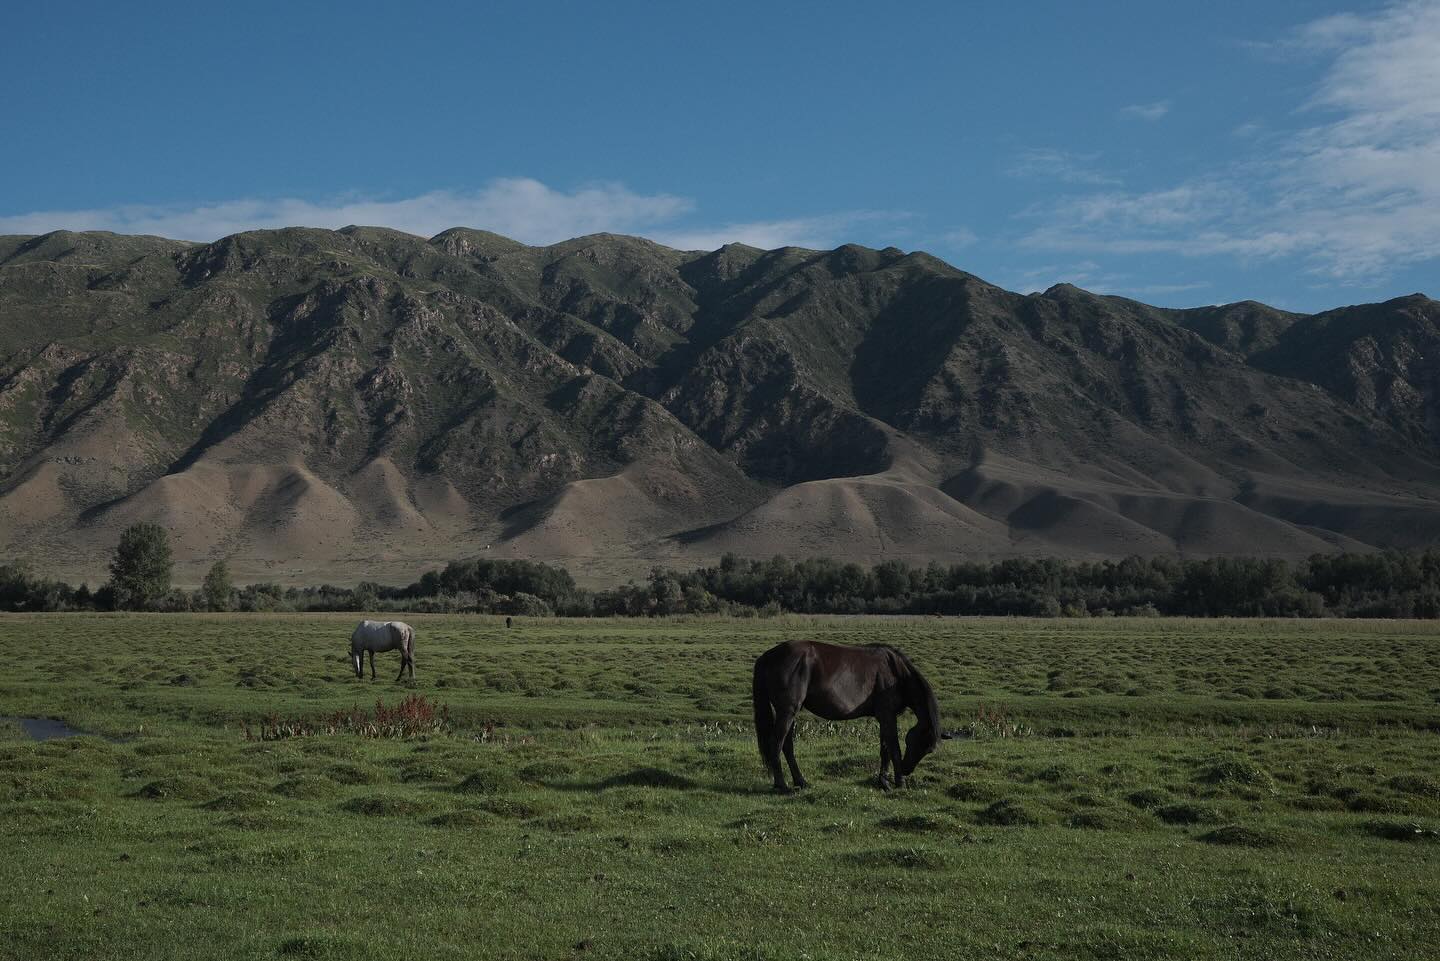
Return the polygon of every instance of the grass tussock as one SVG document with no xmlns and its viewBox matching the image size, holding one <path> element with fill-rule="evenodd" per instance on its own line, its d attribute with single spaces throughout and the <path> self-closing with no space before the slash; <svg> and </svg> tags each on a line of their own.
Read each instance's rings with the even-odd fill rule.
<svg viewBox="0 0 1440 961">
<path fill-rule="evenodd" d="M 163 801 L 206 801 L 215 797 L 216 792 L 210 781 L 196 776 L 179 774 L 150 781 L 138 789 L 134 796 L 141 799 Z"/>
<path fill-rule="evenodd" d="M 1387 840 L 1409 843 L 1440 843 L 1440 828 L 1431 824 L 1413 821 L 1386 819 L 1384 820 L 1369 820 L 1362 823 L 1359 827 L 1366 835 Z"/>
<path fill-rule="evenodd" d="M 301 774 L 283 780 L 274 785 L 271 790 L 276 794 L 287 798 L 305 800 L 317 800 L 335 797 L 341 791 L 337 784 L 327 778 L 314 775 Z"/>
<path fill-rule="evenodd" d="M 1164 823 L 1174 825 L 1204 825 L 1220 823 L 1223 819 L 1221 812 L 1212 805 L 1195 802 L 1177 802 L 1158 806 L 1153 813 Z"/>
<path fill-rule="evenodd" d="M 489 812 L 471 807 L 437 814 L 427 822 L 436 827 L 452 829 L 467 829 L 482 828 L 495 825 L 496 816 Z"/>
<path fill-rule="evenodd" d="M 904 847 L 882 848 L 852 853 L 844 856 L 843 860 L 856 866 L 869 869 L 880 868 L 889 868 L 907 870 L 940 871 L 946 867 L 947 859 L 942 853 L 931 848 L 910 846 Z"/>
<path fill-rule="evenodd" d="M 341 805 L 342 810 L 352 813 L 375 817 L 390 817 L 420 814 L 430 809 L 432 805 L 426 800 L 406 795 L 382 793 L 352 798 Z"/>
<path fill-rule="evenodd" d="M 207 802 L 203 806 L 209 810 L 225 812 L 245 812 L 261 810 L 276 804 L 275 799 L 255 791 L 238 791 L 224 794 Z"/>
<path fill-rule="evenodd" d="M 1046 823 L 1048 819 L 1037 806 L 1027 802 L 1007 798 L 996 801 L 976 815 L 976 820 L 981 824 L 1004 827 L 1033 827 Z"/>
<path fill-rule="evenodd" d="M 1212 756 L 1203 761 L 1195 779 L 1201 783 L 1223 787 L 1243 787 L 1271 791 L 1275 790 L 1275 781 L 1268 771 L 1252 758 L 1239 753 L 1220 753 Z"/>
<path fill-rule="evenodd" d="M 1291 838 L 1284 832 L 1238 824 L 1228 824 L 1198 836 L 1197 840 L 1212 845 L 1261 849 L 1284 847 L 1293 843 Z"/>
<path fill-rule="evenodd" d="M 497 767 L 490 767 L 472 772 L 455 785 L 455 790 L 464 794 L 493 795 L 505 794 L 514 790 L 520 786 L 520 781 L 513 772 Z"/>
</svg>

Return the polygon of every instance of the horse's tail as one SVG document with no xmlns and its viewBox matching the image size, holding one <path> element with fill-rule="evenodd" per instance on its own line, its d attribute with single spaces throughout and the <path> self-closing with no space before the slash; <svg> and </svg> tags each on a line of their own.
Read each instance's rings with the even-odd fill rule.
<svg viewBox="0 0 1440 961">
<path fill-rule="evenodd" d="M 771 740 L 775 727 L 774 711 L 766 682 L 766 659 L 763 655 L 755 661 L 752 683 L 752 699 L 757 742 L 763 758 L 766 756 L 766 746 Z"/>
</svg>

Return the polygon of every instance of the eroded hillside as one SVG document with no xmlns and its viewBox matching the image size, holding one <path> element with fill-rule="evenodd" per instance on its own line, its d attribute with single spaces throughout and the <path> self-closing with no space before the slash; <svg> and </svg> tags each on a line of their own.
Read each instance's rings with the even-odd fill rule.
<svg viewBox="0 0 1440 961">
<path fill-rule="evenodd" d="M 637 238 L 597 235 L 538 249 L 480 231 L 453 229 L 429 240 L 375 227 L 242 233 L 207 245 L 94 233 L 0 238 L 0 556 L 25 555 L 56 574 L 96 579 L 122 526 L 146 518 L 171 528 L 186 577 L 223 555 L 243 577 L 309 581 L 407 577 L 448 558 L 483 553 L 561 561 L 592 581 L 641 572 L 653 562 L 709 563 L 723 551 L 920 560 L 1027 553 L 1091 556 L 1165 552 L 1303 555 L 1328 549 L 1431 544 L 1440 536 L 1440 430 L 1435 389 L 1440 370 L 1440 304 L 1419 295 L 1304 317 L 1250 302 L 1177 312 L 1062 286 L 1028 297 L 1005 291 L 922 253 L 870 249 L 674 251 Z"/>
</svg>

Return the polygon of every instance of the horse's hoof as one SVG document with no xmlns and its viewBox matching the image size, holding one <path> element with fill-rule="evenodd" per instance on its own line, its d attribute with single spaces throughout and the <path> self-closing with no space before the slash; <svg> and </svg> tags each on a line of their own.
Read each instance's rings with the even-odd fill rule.
<svg viewBox="0 0 1440 961">
<path fill-rule="evenodd" d="M 808 789 L 810 786 L 809 782 L 803 779 L 800 779 L 796 781 L 794 786 L 796 790 Z"/>
<path fill-rule="evenodd" d="M 781 795 L 790 795 L 794 793 L 793 789 L 786 785 L 778 784 L 773 786 L 773 793 Z"/>
<path fill-rule="evenodd" d="M 878 788 L 883 791 L 887 792 L 891 790 L 891 784 L 887 779 L 881 778 L 877 778 L 876 783 Z"/>
</svg>

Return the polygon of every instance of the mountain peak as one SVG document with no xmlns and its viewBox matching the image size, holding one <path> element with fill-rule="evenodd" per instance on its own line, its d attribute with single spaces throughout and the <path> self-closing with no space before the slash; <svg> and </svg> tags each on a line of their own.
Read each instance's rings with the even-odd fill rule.
<svg viewBox="0 0 1440 961">
<path fill-rule="evenodd" d="M 1169 311 L 1060 284 L 1033 298 L 1006 293 L 925 253 L 847 244 L 825 251 L 729 244 L 710 253 L 681 252 L 629 235 L 597 234 L 537 248 L 482 230 L 454 227 L 427 240 L 381 227 L 245 231 L 203 246 L 117 235 L 64 233 L 0 240 L 0 557 L 21 549 L 40 559 L 104 557 L 122 526 L 142 518 L 169 526 L 182 560 L 199 565 L 225 553 L 242 576 L 269 576 L 274 567 L 400 578 L 486 542 L 505 554 L 606 567 L 605 576 L 641 574 L 657 559 L 711 562 L 717 553 L 819 553 L 865 562 L 896 555 L 947 562 L 974 554 L 1266 553 L 1299 557 L 1341 546 L 1407 546 L 1440 540 L 1440 414 L 1429 400 L 1440 343 L 1428 298 L 1418 295 L 1305 317 L 1250 303 Z M 353 565 L 378 541 L 396 561 L 393 575 Z"/>
</svg>

